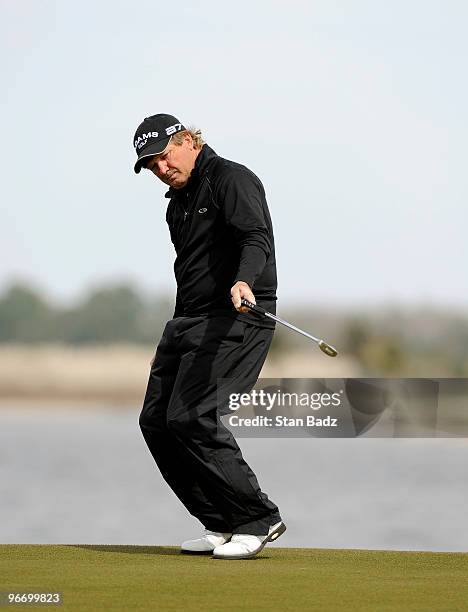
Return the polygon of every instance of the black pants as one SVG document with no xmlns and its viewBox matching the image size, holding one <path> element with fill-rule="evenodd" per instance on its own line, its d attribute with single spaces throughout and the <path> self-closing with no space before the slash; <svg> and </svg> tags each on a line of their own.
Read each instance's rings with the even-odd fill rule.
<svg viewBox="0 0 468 612">
<path fill-rule="evenodd" d="M 230 392 L 248 393 L 254 386 L 266 357 L 274 332 L 228 317 L 178 317 L 167 323 L 152 366 L 140 421 L 142 433 L 163 477 L 190 513 L 199 519 L 206 528 L 213 531 L 265 535 L 271 525 L 281 520 L 277 506 L 261 490 L 255 475 L 243 458 L 241 451 L 229 430 L 220 421 L 220 415 L 228 412 L 226 399 Z M 223 379 L 219 388 L 218 379 Z"/>
</svg>

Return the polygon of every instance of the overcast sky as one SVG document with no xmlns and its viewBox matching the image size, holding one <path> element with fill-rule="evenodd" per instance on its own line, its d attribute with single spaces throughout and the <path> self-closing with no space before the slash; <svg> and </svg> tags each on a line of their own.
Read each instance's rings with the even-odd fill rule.
<svg viewBox="0 0 468 612">
<path fill-rule="evenodd" d="M 58 299 L 72 300 L 93 284 L 128 279 L 153 292 L 175 293 L 172 266 L 174 255 L 165 220 L 165 187 L 147 172 L 135 175 L 132 136 L 143 117 L 160 112 L 174 114 L 184 123 L 198 126 L 216 153 L 249 166 L 265 184 L 275 231 L 280 299 L 286 304 L 299 303 L 344 305 L 387 302 L 468 306 L 467 256 L 468 144 L 467 36 L 468 4 L 462 1 L 401 0 L 235 1 L 100 1 L 0 0 L 2 95 L 0 105 L 1 148 L 0 291 L 15 278 L 32 281 Z"/>
</svg>

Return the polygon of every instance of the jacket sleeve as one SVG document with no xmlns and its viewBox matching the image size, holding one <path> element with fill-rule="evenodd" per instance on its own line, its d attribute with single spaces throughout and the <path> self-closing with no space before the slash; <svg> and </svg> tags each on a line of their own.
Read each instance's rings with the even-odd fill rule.
<svg viewBox="0 0 468 612">
<path fill-rule="evenodd" d="M 235 240 L 239 247 L 240 257 L 238 269 L 234 281 L 240 280 L 248 283 L 251 288 L 263 270 L 272 248 L 271 234 L 265 218 L 264 208 L 266 201 L 263 187 L 259 179 L 247 169 L 238 169 L 228 174 L 221 182 L 220 193 L 224 217 L 227 224 L 232 228 Z"/>
</svg>

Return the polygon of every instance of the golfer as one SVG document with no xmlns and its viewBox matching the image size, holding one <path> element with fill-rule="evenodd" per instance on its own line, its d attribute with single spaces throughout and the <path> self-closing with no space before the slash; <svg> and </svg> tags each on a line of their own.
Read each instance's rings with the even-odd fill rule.
<svg viewBox="0 0 468 612">
<path fill-rule="evenodd" d="M 144 167 L 169 187 L 166 218 L 176 253 L 174 268 L 177 285 L 176 303 L 173 318 L 166 325 L 152 364 L 140 421 L 142 433 L 163 477 L 186 508 L 205 528 L 201 537 L 181 543 L 183 553 L 208 553 L 223 559 L 243 559 L 256 556 L 268 542 L 280 536 L 286 529 L 277 507 L 260 488 L 256 476 L 245 461 L 235 439 L 219 418 L 226 413 L 229 393 L 247 393 L 252 390 L 268 352 L 274 333 L 274 321 L 261 319 L 240 304 L 243 297 L 275 313 L 277 280 L 272 225 L 262 184 L 255 174 L 244 166 L 220 157 L 202 139 L 200 130 L 186 129 L 174 115 L 159 114 L 145 118 L 136 131 L 133 142 L 138 157 L 134 167 L 136 174 Z"/>
</svg>

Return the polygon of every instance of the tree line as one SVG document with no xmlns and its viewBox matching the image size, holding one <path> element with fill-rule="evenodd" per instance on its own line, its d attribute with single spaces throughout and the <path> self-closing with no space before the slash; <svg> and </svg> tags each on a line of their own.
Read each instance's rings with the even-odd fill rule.
<svg viewBox="0 0 468 612">
<path fill-rule="evenodd" d="M 173 301 L 165 296 L 161 298 L 144 298 L 136 288 L 126 284 L 99 287 L 91 290 L 80 300 L 71 307 L 63 307 L 55 305 L 40 291 L 24 284 L 16 283 L 6 289 L 0 297 L 0 342 L 36 343 L 57 342 L 76 344 L 100 344 L 124 342 L 153 343 L 162 330 L 165 321 L 171 317 L 173 309 Z"/>
<path fill-rule="evenodd" d="M 468 317 L 463 311 L 445 310 L 428 306 L 346 309 L 336 309 L 303 306 L 297 309 L 283 309 L 280 304 L 278 312 L 284 318 L 320 337 L 338 348 L 341 354 L 350 355 L 360 363 L 362 369 L 368 376 L 423 377 L 468 377 Z M 43 291 L 23 283 L 14 283 L 0 294 L 0 343 L 60 343 L 78 345 L 122 343 L 154 344 L 159 340 L 166 322 L 172 316 L 175 298 L 167 295 L 149 296 L 130 284 L 126 283 L 101 286 L 91 289 L 71 306 L 60 306 L 51 302 Z M 285 354 L 289 351 L 309 349 L 308 340 L 278 325 L 269 356 Z"/>
</svg>

